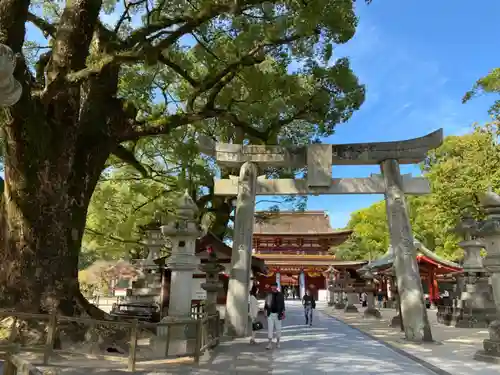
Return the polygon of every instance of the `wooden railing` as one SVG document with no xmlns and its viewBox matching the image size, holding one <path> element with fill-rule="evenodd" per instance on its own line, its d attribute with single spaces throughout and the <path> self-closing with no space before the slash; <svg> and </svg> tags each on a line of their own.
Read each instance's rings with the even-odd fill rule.
<svg viewBox="0 0 500 375">
<path fill-rule="evenodd" d="M 8 338 L 6 343 L 0 343 L 0 352 L 4 352 L 2 356 L 6 361 L 4 365 L 4 375 L 15 375 L 17 371 L 15 364 L 11 357 L 16 354 L 29 352 L 38 353 L 43 353 L 43 366 L 49 365 L 50 358 L 55 354 L 83 354 L 79 352 L 59 349 L 54 349 L 58 331 L 63 324 L 74 323 L 87 325 L 92 328 L 98 325 L 103 326 L 129 329 L 129 345 L 127 370 L 131 372 L 135 371 L 136 363 L 138 337 L 140 330 L 155 330 L 163 328 L 167 332 L 171 332 L 171 328 L 178 326 L 194 326 L 196 330 L 194 353 L 184 353 L 176 356 L 194 357 L 194 362 L 198 364 L 202 354 L 208 349 L 218 345 L 220 336 L 219 324 L 220 318 L 218 313 L 210 316 L 200 313 L 196 313 L 197 319 L 185 319 L 159 323 L 151 323 L 141 322 L 137 320 L 125 321 L 99 320 L 88 318 L 63 316 L 54 314 L 35 314 L 0 310 L 0 319 L 12 317 L 13 319 Z M 46 322 L 46 339 L 44 344 L 29 346 L 23 346 L 15 341 L 18 336 L 17 321 L 23 321 L 34 320 Z M 168 334 L 165 338 L 166 342 L 166 350 L 165 357 L 167 356 L 172 335 Z"/>
</svg>

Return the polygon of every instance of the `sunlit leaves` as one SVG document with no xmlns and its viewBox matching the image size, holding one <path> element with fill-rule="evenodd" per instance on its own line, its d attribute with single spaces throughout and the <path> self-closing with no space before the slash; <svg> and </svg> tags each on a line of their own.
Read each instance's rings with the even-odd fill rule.
<svg viewBox="0 0 500 375">
<path fill-rule="evenodd" d="M 483 94 L 493 93 L 494 94 L 500 94 L 500 68 L 495 68 L 487 75 L 479 79 L 470 91 L 465 94 L 462 100 L 465 103 L 474 97 Z M 489 114 L 500 120 L 500 100 L 495 100 L 494 104 L 490 107 Z"/>
<path fill-rule="evenodd" d="M 120 130 L 103 132 L 109 134 L 128 134 L 109 142 L 129 141 L 126 145 L 151 174 L 145 181 L 137 172 L 112 158 L 108 162 L 109 169 L 95 193 L 89 212 L 85 246 L 92 251 L 99 249 L 112 256 L 137 248 L 141 239 L 140 226 L 148 221 L 156 210 L 169 211 L 174 195 L 186 188 L 200 195 L 210 189 L 213 177 L 219 172 L 214 166 L 214 161 L 200 154 L 197 143 L 199 134 L 208 135 L 218 141 L 297 145 L 303 145 L 333 133 L 336 125 L 347 120 L 363 103 L 365 91 L 352 71 L 347 58 L 333 59 L 335 46 L 348 41 L 354 34 L 357 22 L 352 0 L 272 1 L 244 0 L 235 2 L 231 0 L 116 1 L 106 0 L 101 9 L 101 24 L 97 28 L 86 65 L 102 67 L 115 52 L 127 58 L 111 61 L 119 67 L 119 90 L 103 100 L 115 101 L 116 97 L 127 103 L 120 108 L 135 108 L 132 118 L 113 124 L 95 122 L 94 126 Z M 149 120 L 148 124 L 136 128 L 152 128 L 153 119 L 169 120 L 172 114 L 197 114 L 207 108 L 213 113 L 222 114 L 181 127 L 164 127 L 158 132 L 167 133 L 155 138 L 138 138 L 151 132 L 133 133 L 121 128 L 137 120 Z M 33 2 L 31 10 L 57 24 L 66 2 Z M 297 171 L 273 171 L 268 174 L 293 176 Z M 83 79 L 81 89 L 83 98 L 89 88 Z M 99 79 L 102 72 L 97 69 L 91 77 Z M 37 78 L 40 82 L 44 80 L 42 67 Z M 305 200 L 301 198 L 297 206 L 303 208 Z"/>
<path fill-rule="evenodd" d="M 365 209 L 357 211 L 352 214 L 347 227 L 355 231 L 350 239 L 340 246 L 336 252 L 337 257 L 341 259 L 375 259 L 379 257 L 387 251 L 389 244 L 389 239 L 386 216 L 385 202 L 381 201 L 376 203 Z"/>
</svg>

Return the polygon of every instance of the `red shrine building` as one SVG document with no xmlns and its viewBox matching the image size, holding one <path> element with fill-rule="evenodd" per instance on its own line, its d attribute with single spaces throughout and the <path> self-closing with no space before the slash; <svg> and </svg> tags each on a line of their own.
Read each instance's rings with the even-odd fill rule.
<svg viewBox="0 0 500 375">
<path fill-rule="evenodd" d="M 253 244 L 253 255 L 264 261 L 267 269 L 267 274 L 256 275 L 256 280 L 259 287 L 259 294 L 264 294 L 268 291 L 272 283 L 277 283 L 288 297 L 300 298 L 308 288 L 317 299 L 326 294 L 328 277 L 326 272 L 330 266 L 337 268 L 350 268 L 357 269 L 368 262 L 364 261 L 337 261 L 334 254 L 334 248 L 347 240 L 352 233 L 352 230 L 333 230 L 330 224 L 330 217 L 323 211 L 308 211 L 302 212 L 282 211 L 277 213 L 271 212 L 258 212 L 254 227 Z"/>
</svg>

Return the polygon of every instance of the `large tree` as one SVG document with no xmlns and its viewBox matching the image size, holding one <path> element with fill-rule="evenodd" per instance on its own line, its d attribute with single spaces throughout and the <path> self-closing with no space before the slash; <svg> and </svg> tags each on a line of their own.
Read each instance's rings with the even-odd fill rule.
<svg viewBox="0 0 500 375">
<path fill-rule="evenodd" d="M 66 2 L 31 2 L 27 0 L 0 0 L 0 42 L 8 45 L 18 55 L 15 76 L 22 85 L 23 93 L 19 102 L 8 110 L 3 120 L 5 186 L 1 210 L 0 236 L 2 241 L 0 283 L 0 305 L 32 310 L 44 309 L 49 305 L 56 305 L 64 314 L 74 314 L 74 298 L 85 309 L 85 304 L 77 285 L 78 260 L 89 202 L 101 174 L 112 154 L 135 165 L 144 174 L 150 172 L 137 163 L 131 151 L 140 138 L 167 134 L 182 126 L 196 127 L 201 123 L 216 134 L 239 130 L 247 141 L 275 143 L 283 139 L 287 128 L 311 123 L 317 136 L 331 134 L 335 125 L 348 119 L 364 100 L 364 89 L 351 71 L 347 59 L 332 59 L 333 45 L 347 42 L 354 34 L 357 22 L 351 0 L 273 1 L 247 0 L 190 1 L 136 0 L 117 5 L 116 1 L 78 0 Z M 26 22 L 31 22 L 43 32 L 47 41 L 31 67 L 22 46 L 33 47 L 26 38 Z M 105 24 L 100 16 L 104 11 L 118 15 L 113 25 Z"/>
</svg>

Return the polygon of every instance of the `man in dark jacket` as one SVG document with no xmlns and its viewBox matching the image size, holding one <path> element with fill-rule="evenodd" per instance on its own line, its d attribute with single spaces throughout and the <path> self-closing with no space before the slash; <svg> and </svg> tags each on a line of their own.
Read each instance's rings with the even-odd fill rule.
<svg viewBox="0 0 500 375">
<path fill-rule="evenodd" d="M 276 331 L 276 347 L 280 348 L 281 326 L 282 321 L 285 317 L 285 299 L 283 293 L 279 291 L 276 282 L 271 287 L 271 292 L 266 296 L 264 309 L 267 316 L 268 322 L 268 338 L 269 342 L 266 349 L 272 349 L 272 342 L 275 329 Z"/>
<path fill-rule="evenodd" d="M 313 309 L 315 309 L 316 305 L 314 298 L 311 294 L 309 290 L 307 290 L 305 295 L 303 297 L 302 304 L 303 302 L 305 317 L 306 325 L 308 325 L 312 326 L 313 316 Z"/>
</svg>

